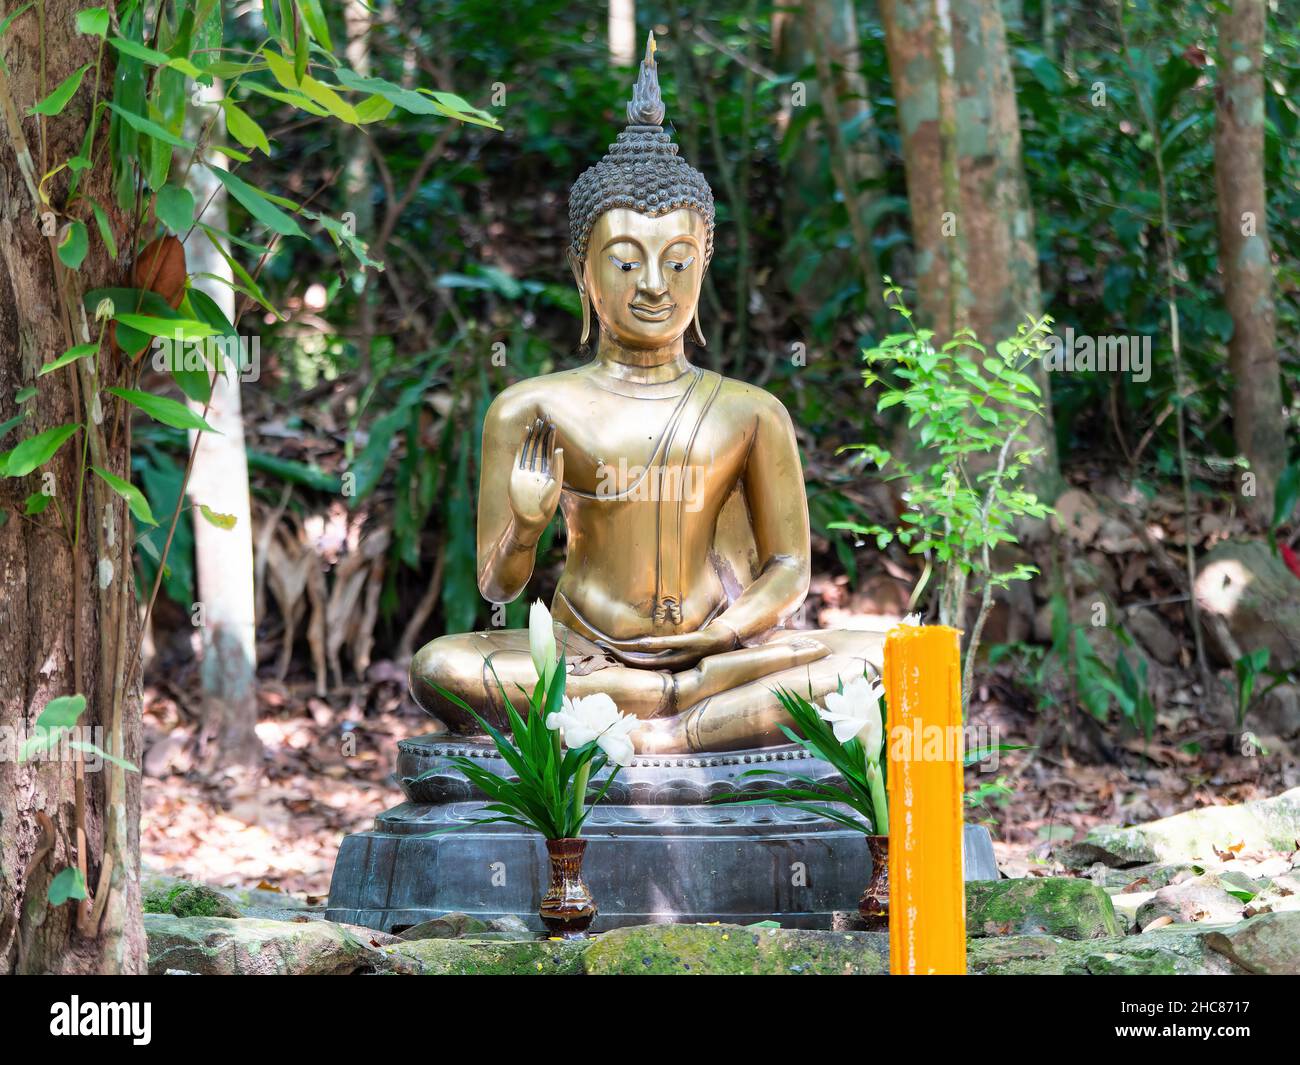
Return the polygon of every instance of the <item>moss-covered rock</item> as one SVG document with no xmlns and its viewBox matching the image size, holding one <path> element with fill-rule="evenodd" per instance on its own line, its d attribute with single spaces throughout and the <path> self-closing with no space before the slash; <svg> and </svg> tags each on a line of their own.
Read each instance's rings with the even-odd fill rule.
<svg viewBox="0 0 1300 1065">
<path fill-rule="evenodd" d="M 206 885 L 181 881 L 167 885 L 154 886 L 143 895 L 143 909 L 145 913 L 168 914 L 180 917 L 212 917 L 237 918 L 244 916 L 226 895 Z"/>
<path fill-rule="evenodd" d="M 412 941 L 427 939 L 448 939 L 492 931 L 487 922 L 464 913 L 451 912 L 402 930 L 399 934 L 400 939 Z"/>
<path fill-rule="evenodd" d="M 1205 938 L 1209 947 L 1251 973 L 1273 975 L 1300 975 L 1300 911 L 1287 911 L 1260 915 L 1227 928 L 1208 932 Z"/>
<path fill-rule="evenodd" d="M 455 938 L 425 938 L 380 948 L 375 959 L 375 972 L 398 975 L 574 975 L 582 973 L 582 951 L 588 947 L 588 941 L 571 941 L 530 939 L 505 942 Z"/>
<path fill-rule="evenodd" d="M 1229 891 L 1230 886 L 1240 892 L 1241 888 L 1230 881 L 1225 883 L 1217 874 L 1205 874 L 1160 889 L 1138 908 L 1135 916 L 1138 927 L 1145 929 L 1154 921 L 1166 916 L 1176 923 L 1182 924 L 1200 922 L 1234 922 L 1240 920 L 1247 902 Z"/>
<path fill-rule="evenodd" d="M 888 937 L 879 933 L 798 930 L 720 925 L 650 925 L 615 929 L 592 939 L 581 956 L 585 973 L 595 975 L 638 974 L 755 975 L 839 975 L 876 974 L 888 972 Z"/>
<path fill-rule="evenodd" d="M 969 937 L 1040 935 L 1044 934 L 1072 940 L 1094 939 L 1118 935 L 1121 931 L 1110 898 L 1103 889 L 1089 880 L 1069 878 L 1025 878 L 999 881 L 973 881 L 966 884 L 967 928 Z"/>
<path fill-rule="evenodd" d="M 968 971 L 973 974 L 996 975 L 1165 975 L 1224 974 L 1241 971 L 1209 949 L 1201 934 L 1184 930 L 1164 930 L 1137 936 L 1075 941 L 1043 936 L 971 940 L 968 949 Z"/>
<path fill-rule="evenodd" d="M 344 926 L 321 921 L 299 923 L 214 917 L 180 917 L 170 914 L 146 913 L 144 920 L 148 944 L 149 973 L 157 975 L 173 969 L 203 975 L 339 975 L 373 970 L 377 949 L 366 939 Z"/>
<path fill-rule="evenodd" d="M 1084 869 L 1099 861 L 1111 867 L 1159 862 L 1166 864 L 1216 860 L 1216 852 L 1240 844 L 1252 851 L 1291 850 L 1300 834 L 1300 787 L 1277 796 L 1237 805 L 1204 807 L 1131 828 L 1099 828 L 1090 832 L 1084 841 L 1062 848 L 1057 856 L 1071 868 Z"/>
</svg>

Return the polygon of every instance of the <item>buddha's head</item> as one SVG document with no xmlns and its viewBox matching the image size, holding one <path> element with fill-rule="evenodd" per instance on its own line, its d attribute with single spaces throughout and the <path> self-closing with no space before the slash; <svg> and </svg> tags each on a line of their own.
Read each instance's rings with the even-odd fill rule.
<svg viewBox="0 0 1300 1065">
<path fill-rule="evenodd" d="M 678 149 L 662 126 L 665 112 L 659 88 L 652 33 L 627 110 L 628 125 L 598 164 L 587 169 L 574 184 L 570 196 L 571 244 L 568 255 L 583 304 L 583 343 L 588 340 L 592 307 L 603 329 L 624 348 L 660 348 L 675 342 L 694 322 L 696 343 L 704 344 L 696 313 L 703 277 L 713 252 L 714 196 L 702 175 L 677 155 Z"/>
</svg>

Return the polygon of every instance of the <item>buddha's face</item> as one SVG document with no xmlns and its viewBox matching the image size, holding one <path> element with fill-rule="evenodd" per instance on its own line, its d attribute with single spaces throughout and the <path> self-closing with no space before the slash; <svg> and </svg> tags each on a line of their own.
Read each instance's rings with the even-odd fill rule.
<svg viewBox="0 0 1300 1065">
<path fill-rule="evenodd" d="M 624 347 L 657 348 L 671 344 L 685 333 L 695 313 L 705 268 L 707 224 L 699 213 L 683 207 L 656 218 L 627 208 L 614 208 L 599 216 L 592 229 L 581 279 L 603 328 Z"/>
</svg>

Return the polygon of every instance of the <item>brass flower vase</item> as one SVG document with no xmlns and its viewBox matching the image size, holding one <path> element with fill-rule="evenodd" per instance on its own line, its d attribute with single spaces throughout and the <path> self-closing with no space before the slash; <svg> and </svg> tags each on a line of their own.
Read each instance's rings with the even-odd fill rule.
<svg viewBox="0 0 1300 1065">
<path fill-rule="evenodd" d="M 550 935 L 565 938 L 583 937 L 597 913 L 596 903 L 581 875 L 582 863 L 588 841 L 578 838 L 546 839 L 550 868 L 550 885 L 540 904 L 539 915 Z"/>
<path fill-rule="evenodd" d="M 868 931 L 887 931 L 889 922 L 889 865 L 888 861 L 889 839 L 888 835 L 868 835 L 867 840 L 872 866 L 871 877 L 859 901 L 858 912 Z"/>
</svg>

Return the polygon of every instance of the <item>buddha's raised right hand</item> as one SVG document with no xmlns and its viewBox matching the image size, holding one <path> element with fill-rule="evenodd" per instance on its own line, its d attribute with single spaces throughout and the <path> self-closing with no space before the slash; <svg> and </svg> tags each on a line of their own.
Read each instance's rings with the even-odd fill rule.
<svg viewBox="0 0 1300 1065">
<path fill-rule="evenodd" d="M 550 522 L 556 510 L 563 482 L 564 450 L 556 447 L 556 426 L 539 417 L 526 428 L 512 468 L 508 486 L 508 497 L 517 531 L 535 542 Z"/>
</svg>

